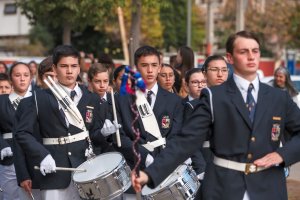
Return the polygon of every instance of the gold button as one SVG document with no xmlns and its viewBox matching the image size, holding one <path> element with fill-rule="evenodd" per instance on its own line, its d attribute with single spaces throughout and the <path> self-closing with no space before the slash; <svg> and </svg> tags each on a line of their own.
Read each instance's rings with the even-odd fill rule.
<svg viewBox="0 0 300 200">
<path fill-rule="evenodd" d="M 249 160 L 252 159 L 252 154 L 250 152 L 247 156 L 247 157 Z"/>
<path fill-rule="evenodd" d="M 251 137 L 251 141 L 254 142 L 255 142 L 256 138 L 255 137 Z"/>
<path fill-rule="evenodd" d="M 71 152 L 68 152 L 68 155 L 72 155 Z"/>
</svg>

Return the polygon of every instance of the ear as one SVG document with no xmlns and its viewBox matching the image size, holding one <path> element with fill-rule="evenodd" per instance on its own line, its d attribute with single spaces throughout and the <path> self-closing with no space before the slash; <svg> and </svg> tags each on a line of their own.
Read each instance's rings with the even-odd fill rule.
<svg viewBox="0 0 300 200">
<path fill-rule="evenodd" d="M 226 53 L 226 57 L 228 61 L 229 64 L 233 65 L 234 61 L 233 63 L 233 57 L 231 53 Z"/>
</svg>

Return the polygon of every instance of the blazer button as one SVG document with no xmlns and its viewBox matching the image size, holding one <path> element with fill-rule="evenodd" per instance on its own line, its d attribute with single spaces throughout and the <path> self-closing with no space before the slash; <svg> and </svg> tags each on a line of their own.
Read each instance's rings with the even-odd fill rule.
<svg viewBox="0 0 300 200">
<path fill-rule="evenodd" d="M 247 157 L 249 160 L 252 159 L 253 156 L 250 152 L 247 156 Z"/>
<path fill-rule="evenodd" d="M 68 136 L 71 136 L 71 133 L 68 133 Z"/>
<path fill-rule="evenodd" d="M 73 154 L 70 152 L 68 152 L 68 155 L 71 156 Z"/>
<path fill-rule="evenodd" d="M 255 137 L 251 137 L 251 141 L 254 142 L 256 141 L 256 138 Z"/>
</svg>

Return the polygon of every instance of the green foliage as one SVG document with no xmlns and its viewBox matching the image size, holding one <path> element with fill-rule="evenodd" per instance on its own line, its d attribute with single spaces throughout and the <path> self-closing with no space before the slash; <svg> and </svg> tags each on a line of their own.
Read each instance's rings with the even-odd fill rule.
<svg viewBox="0 0 300 200">
<path fill-rule="evenodd" d="M 118 5 L 123 5 L 124 0 L 118 0 L 114 1 L 108 0 L 53 0 L 49 1 L 33 0 L 18 0 L 17 5 L 21 7 L 24 14 L 30 19 L 31 23 L 38 23 L 47 24 L 54 27 L 61 27 L 63 23 L 71 24 L 72 30 L 83 30 L 86 26 L 104 24 L 106 16 L 115 15 L 115 12 L 113 12 Z"/>
<path fill-rule="evenodd" d="M 54 42 L 52 34 L 48 31 L 46 27 L 45 27 L 40 24 L 37 24 L 31 28 L 29 35 L 30 43 L 33 44 L 37 44 L 39 43 L 47 49 L 52 49 L 54 46 Z"/>
</svg>

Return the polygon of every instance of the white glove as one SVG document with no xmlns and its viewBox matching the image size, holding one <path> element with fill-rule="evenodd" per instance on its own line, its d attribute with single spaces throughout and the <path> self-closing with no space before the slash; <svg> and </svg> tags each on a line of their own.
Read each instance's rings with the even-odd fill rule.
<svg viewBox="0 0 300 200">
<path fill-rule="evenodd" d="M 198 180 L 202 181 L 204 178 L 205 172 L 203 172 L 197 175 Z"/>
<path fill-rule="evenodd" d="M 55 161 L 51 155 L 49 154 L 41 161 L 40 166 L 40 172 L 45 176 L 49 173 L 56 172 L 56 165 Z"/>
<path fill-rule="evenodd" d="M 110 135 L 116 132 L 117 130 L 117 129 L 121 128 L 121 125 L 117 123 L 114 120 L 113 123 L 108 119 L 106 119 L 103 126 L 101 130 L 102 135 L 105 137 Z"/>
<path fill-rule="evenodd" d="M 5 147 L 7 148 L 3 148 L 1 151 L 1 160 L 4 160 L 5 157 L 9 157 L 13 156 L 13 151 L 12 153 L 11 147 Z"/>
<path fill-rule="evenodd" d="M 145 165 L 147 167 L 153 163 L 154 161 L 153 155 L 152 157 L 149 153 L 146 158 Z"/>
</svg>

